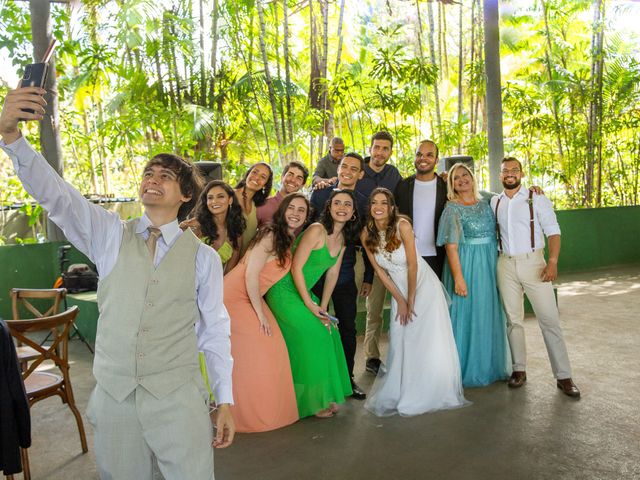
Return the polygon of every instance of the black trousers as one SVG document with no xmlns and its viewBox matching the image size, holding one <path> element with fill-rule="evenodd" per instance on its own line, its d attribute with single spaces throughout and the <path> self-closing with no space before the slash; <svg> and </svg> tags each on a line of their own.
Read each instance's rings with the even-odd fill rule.
<svg viewBox="0 0 640 480">
<path fill-rule="evenodd" d="M 441 281 L 442 277 L 444 263 L 444 256 L 425 256 L 421 258 L 423 258 L 429 265 L 436 274 Z"/>
<path fill-rule="evenodd" d="M 353 377 L 353 373 L 356 349 L 356 325 L 355 323 L 357 312 L 358 290 L 354 279 L 340 284 L 335 287 L 331 297 L 335 314 L 339 321 L 338 326 L 347 366 L 350 377 Z M 319 281 L 311 290 L 321 299 L 323 282 Z"/>
<path fill-rule="evenodd" d="M 356 348 L 356 326 L 355 322 L 357 314 L 357 310 L 358 290 L 354 281 L 350 281 L 335 287 L 332 297 L 335 315 L 339 320 L 338 326 L 342 344 L 350 377 L 353 377 L 353 373 Z"/>
</svg>

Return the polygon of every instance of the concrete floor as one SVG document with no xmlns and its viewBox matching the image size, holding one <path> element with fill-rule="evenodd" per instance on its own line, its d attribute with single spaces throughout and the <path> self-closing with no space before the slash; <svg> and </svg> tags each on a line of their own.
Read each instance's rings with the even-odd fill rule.
<svg viewBox="0 0 640 480">
<path fill-rule="evenodd" d="M 474 405 L 459 410 L 438 412 L 410 418 L 378 418 L 364 411 L 361 401 L 349 400 L 336 418 L 322 420 L 310 418 L 282 430 L 261 434 L 238 434 L 233 447 L 215 453 L 217 479 L 287 479 L 369 479 L 640 479 L 640 376 L 638 372 L 640 336 L 640 265 L 603 271 L 562 276 L 559 283 L 559 305 L 575 379 L 582 392 L 582 400 L 576 401 L 565 396 L 555 387 L 540 332 L 533 316 L 526 323 L 529 356 L 528 381 L 522 389 L 510 390 L 502 382 L 482 389 L 466 389 L 466 396 Z M 32 407 L 33 443 L 30 453 L 33 479 L 97 479 L 90 427 L 86 422 L 90 445 L 90 453 L 82 455 L 74 420 L 68 408 L 53 398 Z M 72 376 L 76 398 L 83 413 L 94 381 L 90 371 L 91 355 L 80 341 L 72 341 Z M 363 359 L 359 350 L 356 377 L 361 386 L 368 390 L 374 379 L 363 371 Z"/>
</svg>

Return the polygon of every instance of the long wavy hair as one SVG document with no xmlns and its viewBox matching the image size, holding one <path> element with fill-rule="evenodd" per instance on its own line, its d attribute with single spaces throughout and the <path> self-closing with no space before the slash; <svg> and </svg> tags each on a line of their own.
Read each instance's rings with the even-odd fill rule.
<svg viewBox="0 0 640 480">
<path fill-rule="evenodd" d="M 242 235 L 246 227 L 246 221 L 243 214 L 241 206 L 232 187 L 223 181 L 219 180 L 213 180 L 206 185 L 201 193 L 195 208 L 195 217 L 199 224 L 202 234 L 207 237 L 210 243 L 215 242 L 219 237 L 219 233 L 212 214 L 207 205 L 207 196 L 210 190 L 215 187 L 219 187 L 224 190 L 226 194 L 232 198 L 232 202 L 227 212 L 225 223 L 227 231 L 227 235 L 234 249 L 239 248 Z"/>
<path fill-rule="evenodd" d="M 271 252 L 278 258 L 278 264 L 283 267 L 291 254 L 290 249 L 295 238 L 289 234 L 287 222 L 285 216 L 287 210 L 290 204 L 293 200 L 298 198 L 304 200 L 307 210 L 305 220 L 302 225 L 307 223 L 310 213 L 310 204 L 306 196 L 301 193 L 295 192 L 285 196 L 274 214 L 271 222 L 261 227 L 258 231 L 256 235 L 251 241 L 248 248 L 252 248 L 266 236 L 273 233 L 273 248 Z"/>
<path fill-rule="evenodd" d="M 374 197 L 379 194 L 383 194 L 387 199 L 389 210 L 389 216 L 387 225 L 385 231 L 385 235 L 386 243 L 385 250 L 391 252 L 400 247 L 401 239 L 397 232 L 397 226 L 400 219 L 405 217 L 398 214 L 394 196 L 391 191 L 385 188 L 379 187 L 373 190 L 369 198 L 367 213 L 367 221 L 365 227 L 365 238 L 364 245 L 373 252 L 378 252 L 380 245 L 379 231 L 371 215 L 372 202 Z"/>
<path fill-rule="evenodd" d="M 353 215 L 346 223 L 342 231 L 345 244 L 349 242 L 355 241 L 358 233 L 359 227 L 358 211 L 354 192 L 351 190 L 346 190 L 334 189 L 326 203 L 323 211 L 320 217 L 319 221 L 325 228 L 329 235 L 333 233 L 334 225 L 334 221 L 331 215 L 331 206 L 334 197 L 339 194 L 346 194 L 350 196 L 353 203 Z"/>
<path fill-rule="evenodd" d="M 273 171 L 270 165 L 264 162 L 257 162 L 250 167 L 245 173 L 240 181 L 236 185 L 235 189 L 243 188 L 243 192 L 248 177 L 251 172 L 256 166 L 261 165 L 266 166 L 269 172 L 269 176 L 267 181 L 264 187 L 256 192 L 253 197 L 252 200 L 255 206 L 258 207 L 264 204 L 269 196 L 272 189 L 274 176 Z"/>
</svg>

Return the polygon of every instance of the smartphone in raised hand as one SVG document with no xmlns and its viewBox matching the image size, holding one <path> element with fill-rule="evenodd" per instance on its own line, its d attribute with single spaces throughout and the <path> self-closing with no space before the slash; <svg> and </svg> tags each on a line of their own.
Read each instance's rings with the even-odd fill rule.
<svg viewBox="0 0 640 480">
<path fill-rule="evenodd" d="M 46 83 L 49 71 L 49 67 L 48 63 L 52 55 L 56 45 L 56 40 L 54 39 L 47 49 L 43 57 L 42 62 L 30 64 L 26 66 L 21 82 L 21 87 L 34 87 L 45 88 Z M 25 112 L 34 113 L 34 111 L 30 109 L 24 109 Z"/>
</svg>

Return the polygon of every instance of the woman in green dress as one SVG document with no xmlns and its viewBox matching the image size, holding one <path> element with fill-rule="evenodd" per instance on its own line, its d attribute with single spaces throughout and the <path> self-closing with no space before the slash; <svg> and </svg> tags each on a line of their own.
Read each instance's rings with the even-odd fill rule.
<svg viewBox="0 0 640 480">
<path fill-rule="evenodd" d="M 242 244 L 243 233 L 246 229 L 246 221 L 239 202 L 232 187 L 220 180 L 213 180 L 206 185 L 201 194 L 194 211 L 194 217 L 180 224 L 181 228 L 191 228 L 195 235 L 199 237 L 202 241 L 216 250 L 219 255 L 224 267 L 224 275 L 232 270 L 239 261 Z"/>
<path fill-rule="evenodd" d="M 235 188 L 235 195 L 240 204 L 244 216 L 246 221 L 246 228 L 243 233 L 240 257 L 244 255 L 251 241 L 254 237 L 257 231 L 258 223 L 256 211 L 258 207 L 264 204 L 271 191 L 273 183 L 273 171 L 267 163 L 259 162 L 250 167 Z"/>
<path fill-rule="evenodd" d="M 312 415 L 323 418 L 332 417 L 337 411 L 337 405 L 353 392 L 338 329 L 327 314 L 328 304 L 338 276 L 345 243 L 354 239 L 358 222 L 353 192 L 335 190 L 328 200 L 320 222 L 312 224 L 297 240 L 291 271 L 267 292 L 266 300 L 280 327 L 288 349 L 300 419 Z M 320 301 L 310 290 L 326 271 L 324 287 Z"/>
</svg>

